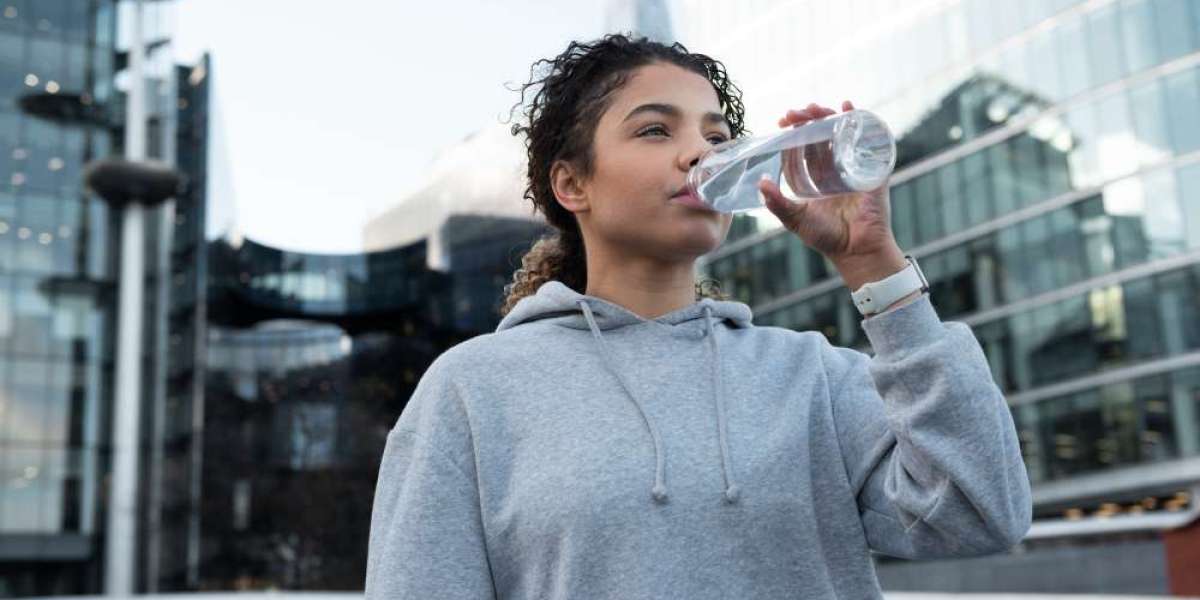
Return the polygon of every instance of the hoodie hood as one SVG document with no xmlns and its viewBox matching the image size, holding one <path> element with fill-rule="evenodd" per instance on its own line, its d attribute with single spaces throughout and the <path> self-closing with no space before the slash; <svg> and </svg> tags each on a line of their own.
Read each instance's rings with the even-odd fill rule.
<svg viewBox="0 0 1200 600">
<path fill-rule="evenodd" d="M 580 301 L 585 301 L 592 311 L 597 326 L 602 332 L 630 325 L 653 322 L 674 326 L 697 320 L 697 325 L 703 325 L 699 321 L 705 319 L 705 308 L 709 309 L 713 318 L 726 322 L 734 327 L 743 328 L 752 326 L 752 311 L 746 304 L 732 301 L 721 301 L 704 298 L 690 305 L 654 319 L 646 319 L 621 306 L 599 298 L 579 293 L 557 280 L 550 280 L 539 287 L 536 293 L 520 300 L 502 320 L 497 328 L 498 332 L 526 323 L 549 320 L 555 324 L 574 329 L 586 330 L 591 328 L 580 305 Z"/>
<path fill-rule="evenodd" d="M 719 322 L 738 329 L 751 326 L 752 313 L 748 306 L 741 302 L 719 301 L 706 298 L 655 319 L 646 319 L 616 304 L 591 296 L 580 294 L 559 281 L 552 280 L 543 284 L 534 295 L 522 299 L 498 325 L 498 332 L 527 323 L 543 321 L 570 328 L 591 331 L 597 351 L 606 367 L 617 379 L 626 396 L 635 404 L 654 444 L 655 454 L 655 483 L 651 490 L 652 500 L 661 504 L 669 500 L 663 446 L 658 427 L 648 416 L 643 403 L 627 380 L 627 373 L 608 349 L 603 333 L 621 327 L 646 323 L 657 323 L 664 326 L 673 334 L 707 339 L 710 355 L 709 361 L 712 395 L 717 414 L 717 433 L 720 449 L 721 469 L 725 485 L 723 493 L 726 502 L 732 504 L 738 501 L 739 494 L 729 457 L 719 343 L 716 328 Z"/>
</svg>

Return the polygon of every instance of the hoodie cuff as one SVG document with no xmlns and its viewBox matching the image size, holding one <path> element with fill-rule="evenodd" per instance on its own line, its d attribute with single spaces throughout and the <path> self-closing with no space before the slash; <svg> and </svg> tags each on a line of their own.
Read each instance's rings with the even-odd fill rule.
<svg viewBox="0 0 1200 600">
<path fill-rule="evenodd" d="M 867 336 L 876 354 L 886 354 L 937 342 L 943 331 L 942 323 L 932 304 L 928 292 L 910 302 L 910 303 L 861 321 L 861 325 Z"/>
</svg>

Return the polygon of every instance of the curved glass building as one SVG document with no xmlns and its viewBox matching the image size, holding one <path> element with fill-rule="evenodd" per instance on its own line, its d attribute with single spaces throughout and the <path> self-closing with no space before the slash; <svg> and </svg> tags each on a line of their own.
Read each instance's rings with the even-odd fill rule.
<svg viewBox="0 0 1200 600">
<path fill-rule="evenodd" d="M 886 117 L 899 137 L 899 164 L 891 182 L 892 223 L 900 246 L 920 260 L 941 317 L 971 324 L 1012 407 L 1034 491 L 1037 519 L 1073 521 L 1190 510 L 1196 501 L 1191 488 L 1200 482 L 1200 4 L 1184 0 L 1032 0 L 999 3 L 986 0 L 720 3 L 683 0 L 678 15 L 681 42 L 722 59 L 745 92 L 750 127 L 766 132 L 784 111 L 815 101 L 835 107 L 847 98 Z M 849 295 L 833 267 L 763 210 L 738 216 L 729 242 L 704 260 L 704 269 L 735 297 L 753 306 L 759 324 L 821 331 L 835 344 L 870 350 Z M 1140 567 L 1164 570 L 1161 545 L 1156 560 Z M 895 577 L 891 583 L 902 586 L 931 583 Z"/>
</svg>

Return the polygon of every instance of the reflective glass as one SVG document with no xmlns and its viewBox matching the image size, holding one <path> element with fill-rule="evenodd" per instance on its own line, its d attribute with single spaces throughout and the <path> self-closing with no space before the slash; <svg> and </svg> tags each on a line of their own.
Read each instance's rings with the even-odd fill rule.
<svg viewBox="0 0 1200 600">
<path fill-rule="evenodd" d="M 1195 367 L 1172 373 L 1171 380 L 1172 388 L 1171 392 L 1172 412 L 1176 415 L 1175 424 L 1177 433 L 1175 437 L 1180 449 L 1180 456 L 1194 456 L 1200 454 L 1200 368 Z"/>
<path fill-rule="evenodd" d="M 1134 386 L 1140 426 L 1138 433 L 1136 462 L 1155 462 L 1178 457 L 1178 447 L 1175 439 L 1170 399 L 1166 376 L 1160 375 L 1136 380 Z"/>
<path fill-rule="evenodd" d="M 1027 220 L 1021 224 L 1023 246 L 1022 250 L 1027 258 L 1028 271 L 1024 273 L 1030 292 L 1034 294 L 1045 293 L 1055 288 L 1055 265 L 1051 252 L 1053 248 L 1053 240 L 1050 235 L 1050 227 L 1048 214 Z"/>
<path fill-rule="evenodd" d="M 1145 193 L 1145 206 L 1144 225 L 1149 247 L 1149 260 L 1157 259 L 1175 255 L 1183 251 L 1185 246 L 1184 220 L 1176 187 L 1175 174 L 1172 169 L 1160 169 L 1142 176 L 1142 180 Z"/>
<path fill-rule="evenodd" d="M 912 183 L 905 183 L 891 188 L 890 193 L 893 229 L 898 245 L 906 250 L 915 246 L 915 230 L 913 210 Z"/>
<path fill-rule="evenodd" d="M 1066 97 L 1072 96 L 1087 89 L 1091 78 L 1089 70 L 1088 49 L 1085 40 L 1083 22 L 1078 16 L 1062 22 L 1055 32 L 1059 69 L 1063 79 L 1063 92 Z"/>
<path fill-rule="evenodd" d="M 1184 55 L 1197 49 L 1197 35 L 1200 31 L 1195 30 L 1189 12 L 1194 11 L 1200 11 L 1194 0 L 1157 0 L 1154 4 L 1156 33 L 1160 58 L 1164 62 Z"/>
<path fill-rule="evenodd" d="M 1027 282 L 1023 274 L 1027 272 L 1024 262 L 1024 255 L 1018 229 L 1014 226 L 997 232 L 997 249 L 1001 263 L 1001 286 L 1003 302 L 1012 302 L 1025 298 L 1028 294 Z"/>
<path fill-rule="evenodd" d="M 7 110 L 11 110 L 14 100 L 26 90 L 25 79 L 27 72 L 24 66 L 24 38 L 4 30 L 0 30 L 0 101 Z M 0 22 L 5 21 L 4 17 L 0 16 Z"/>
<path fill-rule="evenodd" d="M 1200 287 L 1197 283 L 1197 273 L 1193 270 L 1178 270 L 1156 276 L 1156 285 L 1158 292 L 1158 310 L 1164 334 L 1164 350 L 1167 355 L 1175 355 L 1200 347 L 1200 302 L 1196 302 L 1200 294 Z"/>
<path fill-rule="evenodd" d="M 1196 110 L 1200 103 L 1200 89 L 1195 68 L 1168 76 L 1165 82 L 1167 111 L 1173 149 L 1180 154 L 1200 149 L 1200 110 Z"/>
<path fill-rule="evenodd" d="M 1128 351 L 1131 358 L 1138 359 L 1151 358 L 1162 354 L 1162 332 L 1155 308 L 1157 301 L 1152 279 L 1140 279 L 1123 283 L 1123 291 L 1125 306 L 1125 318 L 1127 323 L 1129 339 Z"/>
<path fill-rule="evenodd" d="M 1134 122 L 1135 143 L 1134 147 L 1139 165 L 1144 166 L 1156 163 L 1169 157 L 1171 153 L 1171 144 L 1169 134 L 1168 115 L 1163 94 L 1163 83 L 1161 79 L 1157 79 L 1131 88 L 1129 92 Z"/>
<path fill-rule="evenodd" d="M 940 194 L 940 200 L 942 211 L 942 223 L 946 234 L 952 234 L 962 230 L 964 226 L 964 202 L 961 189 L 962 183 L 959 176 L 959 163 L 955 162 L 946 165 L 936 170 L 938 187 Z"/>
<path fill-rule="evenodd" d="M 1095 105 L 1090 103 L 1074 107 L 1065 117 L 1073 139 L 1068 161 L 1070 166 L 1072 184 L 1075 189 L 1089 187 L 1098 183 L 1100 179 L 1099 150 L 1099 128 Z"/>
<path fill-rule="evenodd" d="M 964 158 L 962 162 L 963 176 L 963 201 L 965 208 L 966 226 L 973 226 L 989 220 L 993 216 L 992 205 L 987 177 L 987 156 L 982 152 L 975 152 Z"/>
<path fill-rule="evenodd" d="M 1135 73 L 1159 62 L 1156 40 L 1157 34 L 1155 30 L 1153 5 L 1150 0 L 1125 0 L 1120 4 L 1121 16 L 1121 24 L 1125 64 L 1128 72 Z"/>
<path fill-rule="evenodd" d="M 1121 37 L 1118 27 L 1118 13 L 1116 4 L 1109 4 L 1094 11 L 1087 16 L 1087 32 L 1089 65 L 1091 78 L 1089 87 L 1094 87 L 1115 81 L 1124 75 L 1123 64 L 1121 53 Z"/>
<path fill-rule="evenodd" d="M 1200 163 L 1193 163 L 1177 169 L 1177 187 L 1183 214 L 1183 221 L 1186 238 L 1186 245 L 1188 249 L 1200 249 Z"/>
<path fill-rule="evenodd" d="M 1053 211 L 1049 216 L 1051 235 L 1050 256 L 1055 265 L 1055 287 L 1061 287 L 1081 281 L 1087 276 L 1080 222 L 1076 211 L 1070 206 Z"/>
<path fill-rule="evenodd" d="M 1145 204 L 1145 192 L 1142 181 L 1137 178 L 1127 178 L 1105 186 L 1103 194 L 1105 211 L 1110 217 L 1112 225 L 1112 237 L 1115 253 L 1115 268 L 1120 269 L 1145 262 L 1150 253 L 1144 226 Z"/>
<path fill-rule="evenodd" d="M 991 195 L 995 203 L 995 214 L 1000 215 L 1006 214 L 1015 210 L 1017 206 L 1017 177 L 1012 164 L 1012 152 L 1008 142 L 993 145 L 986 150 L 991 178 L 992 191 Z"/>
<path fill-rule="evenodd" d="M 916 206 L 917 244 L 923 244 L 941 237 L 944 231 L 941 222 L 940 200 L 937 190 L 937 173 L 933 172 L 920 176 L 915 180 L 914 195 Z"/>
<path fill-rule="evenodd" d="M 1108 96 L 1097 102 L 1098 134 L 1097 156 L 1098 178 L 1106 180 L 1134 173 L 1138 166 L 1138 154 L 1136 141 L 1133 133 L 1132 114 L 1126 94 L 1117 93 Z"/>
<path fill-rule="evenodd" d="M 40 507 L 44 501 L 42 469 L 42 450 L 23 447 L 4 448 L 0 456 L 6 474 L 12 474 L 11 478 L 0 487 L 0 529 L 2 533 L 47 533 L 41 528 Z"/>
</svg>

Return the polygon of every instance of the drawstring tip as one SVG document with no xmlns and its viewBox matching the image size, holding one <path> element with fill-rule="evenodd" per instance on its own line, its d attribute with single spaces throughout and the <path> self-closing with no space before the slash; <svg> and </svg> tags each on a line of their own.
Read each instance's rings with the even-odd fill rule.
<svg viewBox="0 0 1200 600">
<path fill-rule="evenodd" d="M 653 488 L 652 493 L 653 499 L 660 504 L 666 503 L 667 498 L 668 500 L 666 487 L 661 485 L 657 485 Z"/>
<path fill-rule="evenodd" d="M 725 489 L 724 495 L 726 503 L 731 504 L 735 503 L 739 500 L 740 491 L 737 485 L 733 485 Z"/>
</svg>

